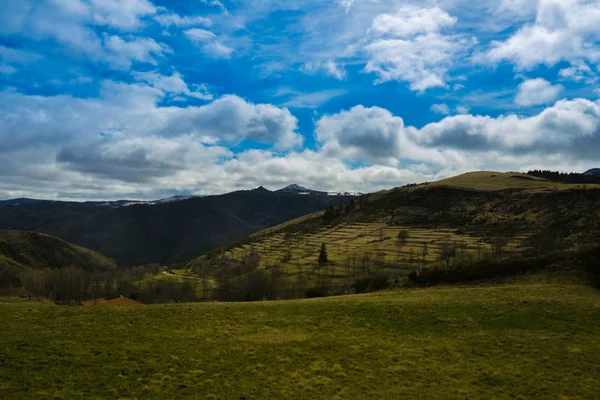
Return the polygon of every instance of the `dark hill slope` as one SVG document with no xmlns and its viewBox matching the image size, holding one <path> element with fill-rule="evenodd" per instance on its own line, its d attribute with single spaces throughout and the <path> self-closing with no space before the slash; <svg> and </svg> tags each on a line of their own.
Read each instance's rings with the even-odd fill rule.
<svg viewBox="0 0 600 400">
<path fill-rule="evenodd" d="M 106 270 L 118 267 L 115 261 L 93 251 L 64 241 L 52 236 L 34 232 L 0 230 L 0 285 L 10 283 L 11 277 L 15 277 L 20 272 L 28 269 L 57 268 L 73 266 L 90 271 L 95 270 Z"/>
<path fill-rule="evenodd" d="M 349 197 L 319 195 L 302 195 L 270 192 L 266 188 L 248 191 L 240 191 L 218 196 L 210 196 L 163 204 L 147 205 L 134 205 L 126 207 L 112 207 L 91 203 L 52 202 L 48 201 L 0 203 L 0 228 L 43 232 L 94 250 L 113 258 L 126 265 L 134 265 L 152 262 L 176 263 L 236 240 L 257 231 L 309 213 L 324 209 L 330 204 L 347 201 Z"/>
</svg>

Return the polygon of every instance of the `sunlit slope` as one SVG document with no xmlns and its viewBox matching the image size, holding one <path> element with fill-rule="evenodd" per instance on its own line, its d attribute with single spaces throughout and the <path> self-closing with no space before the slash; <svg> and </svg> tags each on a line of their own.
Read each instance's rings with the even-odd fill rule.
<svg viewBox="0 0 600 400">
<path fill-rule="evenodd" d="M 593 185 L 573 184 L 549 181 L 541 178 L 521 173 L 511 172 L 506 173 L 490 171 L 478 171 L 463 174 L 450 178 L 426 184 L 432 186 L 443 186 L 470 189 L 489 190 L 523 189 L 538 190 L 566 190 L 587 187 L 594 188 L 600 188 L 600 185 Z"/>
<path fill-rule="evenodd" d="M 0 230 L 0 267 L 16 272 L 26 269 L 55 268 L 73 266 L 88 270 L 104 270 L 116 267 L 116 263 L 110 259 L 89 249 L 74 245 L 54 237 L 48 235 L 32 232 Z"/>
<path fill-rule="evenodd" d="M 600 189 L 593 185 L 573 185 L 556 183 L 515 173 L 485 172 L 473 172 L 437 182 L 388 190 L 364 196 L 351 212 L 342 211 L 340 217 L 327 221 L 323 220 L 323 213 L 315 213 L 257 233 L 243 240 L 192 260 L 185 265 L 190 270 L 208 267 L 217 256 L 239 260 L 254 252 L 259 252 L 261 268 L 281 267 L 291 280 L 299 274 L 314 271 L 321 244 L 326 243 L 329 258 L 328 271 L 340 283 L 350 275 L 355 276 L 354 270 L 376 264 L 393 275 L 405 276 L 414 269 L 470 262 L 494 256 L 498 250 L 503 258 L 536 253 L 555 243 L 542 243 L 553 239 L 562 246 L 575 248 L 597 241 L 597 235 L 600 231 Z M 449 244 L 457 250 L 451 260 L 444 260 L 443 253 Z M 503 243 L 500 249 L 492 247 L 499 239 Z M 397 239 L 400 232 L 404 232 L 406 239 Z"/>
<path fill-rule="evenodd" d="M 33 302 L 0 301 L 0 319 L 3 323 L 0 338 L 0 398 L 15 399 L 77 398 L 314 399 L 511 399 L 595 399 L 600 382 L 597 370 L 600 347 L 600 297 L 596 290 L 563 277 L 544 274 L 513 283 L 409 290 L 311 300 L 246 303 L 208 303 L 102 309 L 51 306 Z"/>
</svg>

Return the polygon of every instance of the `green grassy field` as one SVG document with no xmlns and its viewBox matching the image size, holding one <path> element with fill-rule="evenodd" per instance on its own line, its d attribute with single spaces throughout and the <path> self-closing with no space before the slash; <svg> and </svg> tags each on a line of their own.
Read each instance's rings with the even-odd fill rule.
<svg viewBox="0 0 600 400">
<path fill-rule="evenodd" d="M 53 306 L 42 302 L 0 299 L 0 398 L 13 399 L 129 398 L 308 399 L 598 399 L 600 356 L 600 293 L 577 280 L 543 273 L 484 285 L 416 289 L 310 300 L 250 303 L 210 303 L 87 309 Z"/>
</svg>

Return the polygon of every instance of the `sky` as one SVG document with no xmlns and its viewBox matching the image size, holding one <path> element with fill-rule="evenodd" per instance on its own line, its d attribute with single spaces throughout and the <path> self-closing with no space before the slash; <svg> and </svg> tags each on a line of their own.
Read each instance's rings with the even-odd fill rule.
<svg viewBox="0 0 600 400">
<path fill-rule="evenodd" d="M 317 190 L 368 192 L 447 177 L 472 170 L 525 171 L 536 168 L 582 172 L 600 164 L 600 1 L 578 0 L 427 1 L 355 0 L 0 0 L 0 199 L 23 197 L 72 200 L 155 199 L 178 195 L 206 195 L 264 186 L 273 190 L 295 183 Z"/>
</svg>

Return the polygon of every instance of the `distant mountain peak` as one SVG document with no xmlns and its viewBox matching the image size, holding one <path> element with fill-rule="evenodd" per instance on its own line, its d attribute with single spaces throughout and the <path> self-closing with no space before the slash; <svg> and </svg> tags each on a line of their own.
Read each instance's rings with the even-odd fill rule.
<svg viewBox="0 0 600 400">
<path fill-rule="evenodd" d="M 291 184 L 277 191 L 280 192 L 311 192 L 314 190 L 309 189 L 297 184 Z"/>
<path fill-rule="evenodd" d="M 595 176 L 600 176 L 600 168 L 594 168 L 585 172 L 584 175 Z"/>
</svg>

